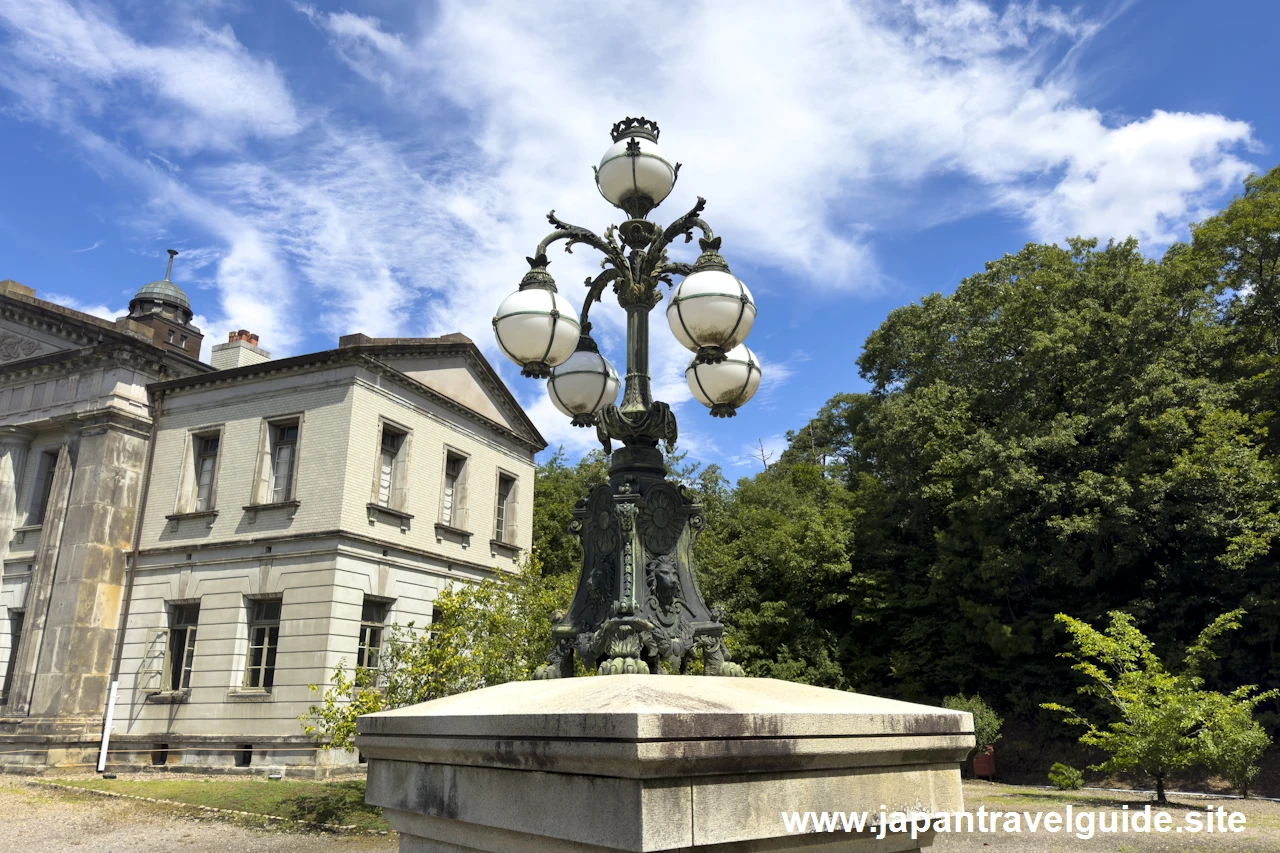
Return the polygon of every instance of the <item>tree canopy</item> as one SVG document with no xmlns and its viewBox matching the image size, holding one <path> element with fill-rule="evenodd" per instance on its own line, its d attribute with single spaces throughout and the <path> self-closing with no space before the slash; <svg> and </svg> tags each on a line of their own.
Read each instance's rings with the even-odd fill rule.
<svg viewBox="0 0 1280 853">
<path fill-rule="evenodd" d="M 868 339 L 857 365 L 870 390 L 839 394 L 789 436 L 788 447 L 768 469 L 721 492 L 699 552 L 708 596 L 725 604 L 731 640 L 748 671 L 934 702 L 950 693 L 978 691 L 1003 710 L 1033 716 L 1040 703 L 1065 698 L 1073 686 L 1056 654 L 1063 640 L 1056 613 L 1096 622 L 1115 609 L 1130 614 L 1165 654 L 1184 646 L 1220 614 L 1245 608 L 1244 627 L 1206 677 L 1231 684 L 1280 682 L 1280 573 L 1276 561 L 1280 382 L 1280 173 L 1250 178 L 1242 196 L 1156 260 L 1143 255 L 1135 241 L 1070 240 L 1064 245 L 1033 244 L 989 263 L 948 295 L 934 294 L 894 311 Z"/>
</svg>

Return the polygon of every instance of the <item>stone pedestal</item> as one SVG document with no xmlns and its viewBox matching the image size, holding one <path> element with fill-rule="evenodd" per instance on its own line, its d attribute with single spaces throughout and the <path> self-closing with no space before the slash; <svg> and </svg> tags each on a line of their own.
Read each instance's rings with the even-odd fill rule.
<svg viewBox="0 0 1280 853">
<path fill-rule="evenodd" d="M 604 853 L 608 851 L 707 851 L 741 853 L 761 851 L 906 851 L 931 844 L 932 834 L 879 833 L 879 810 L 934 813 L 962 809 L 959 764 L 975 742 L 970 714 L 767 679 L 616 675 L 513 683 L 360 718 L 356 744 L 368 761 L 368 802 L 382 807 L 390 825 L 401 832 L 401 853 L 558 853 Z M 863 832 L 788 833 L 782 814 L 792 812 L 873 812 Z"/>
</svg>

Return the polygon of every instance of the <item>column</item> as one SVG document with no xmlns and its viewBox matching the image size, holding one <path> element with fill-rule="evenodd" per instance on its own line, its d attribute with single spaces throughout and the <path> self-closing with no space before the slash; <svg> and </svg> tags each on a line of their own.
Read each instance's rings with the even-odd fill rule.
<svg viewBox="0 0 1280 853">
<path fill-rule="evenodd" d="M 146 422 L 120 413 L 96 413 L 81 420 L 76 452 L 75 471 L 65 506 L 48 597 L 47 613 L 28 715 L 43 717 L 72 717 L 100 714 L 104 708 L 123 601 L 127 551 L 131 543 L 141 490 L 150 431 Z M 55 476 L 55 488 L 62 484 Z"/>
</svg>

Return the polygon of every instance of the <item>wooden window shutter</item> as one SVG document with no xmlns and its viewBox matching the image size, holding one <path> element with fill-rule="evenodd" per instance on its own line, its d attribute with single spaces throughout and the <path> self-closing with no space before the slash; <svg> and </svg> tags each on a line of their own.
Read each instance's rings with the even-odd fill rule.
<svg viewBox="0 0 1280 853">
<path fill-rule="evenodd" d="M 374 460 L 373 473 L 369 503 L 378 503 L 379 499 L 382 461 L 382 436 L 385 425 L 380 422 L 378 428 L 374 444 Z"/>
<path fill-rule="evenodd" d="M 266 503 L 270 501 L 272 474 L 271 443 L 271 425 L 264 420 L 261 425 L 260 438 L 256 474 L 252 491 L 251 504 L 257 504 Z"/>
<path fill-rule="evenodd" d="M 195 465 L 195 445 L 198 439 L 189 432 L 185 440 L 185 445 L 179 470 L 179 476 L 174 511 L 179 514 L 191 512 L 194 506 L 196 494 Z"/>
<path fill-rule="evenodd" d="M 453 526 L 463 530 L 468 530 L 468 485 L 470 470 L 469 459 L 464 457 L 454 492 L 454 505 L 453 509 L 454 521 Z"/>
<path fill-rule="evenodd" d="M 411 433 L 406 433 L 401 438 L 399 447 L 394 466 L 389 504 L 391 508 L 404 511 L 407 505 L 408 476 L 407 475 L 411 441 Z"/>
<path fill-rule="evenodd" d="M 504 542 L 513 545 L 517 544 L 516 537 L 517 530 L 519 485 L 518 480 L 513 479 L 508 496 L 505 514 L 505 521 Z"/>
</svg>

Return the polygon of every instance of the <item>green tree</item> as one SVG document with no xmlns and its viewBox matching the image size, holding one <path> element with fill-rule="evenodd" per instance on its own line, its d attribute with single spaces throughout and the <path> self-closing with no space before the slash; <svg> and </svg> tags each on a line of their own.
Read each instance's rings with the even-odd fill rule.
<svg viewBox="0 0 1280 853">
<path fill-rule="evenodd" d="M 842 661 L 847 651 L 841 639 L 855 617 L 852 606 L 859 587 L 849 560 L 855 511 L 850 493 L 842 484 L 825 476 L 822 467 L 806 462 L 779 462 L 751 479 L 741 479 L 732 494 L 726 492 L 718 471 L 706 472 L 699 485 L 708 522 L 695 551 L 702 587 L 710 604 L 724 606 L 730 649 L 750 674 L 836 687 L 849 686 Z"/>
<path fill-rule="evenodd" d="M 326 748 L 354 749 L 356 719 L 360 715 L 404 706 L 501 683 L 528 679 L 550 650 L 551 615 L 569 604 L 574 576 L 546 574 L 535 553 L 522 560 L 521 573 L 441 590 L 434 602 L 436 618 L 427 630 L 410 623 L 406 626 L 392 625 L 385 633 L 377 668 L 348 668 L 345 659 L 339 662 L 327 687 L 311 686 L 312 692 L 321 693 L 320 701 L 299 717 L 304 732 L 316 738 Z"/>
<path fill-rule="evenodd" d="M 586 454 L 574 465 L 568 464 L 565 448 L 561 447 L 543 463 L 536 467 L 534 490 L 533 548 L 540 555 L 548 575 L 566 574 L 576 578 L 581 568 L 582 553 L 579 541 L 568 529 L 572 517 L 571 512 L 578 501 L 586 496 L 593 485 L 607 481 L 609 462 L 601 450 L 594 450 Z"/>
<path fill-rule="evenodd" d="M 1206 742 L 1214 744 L 1225 760 L 1229 729 L 1237 720 L 1225 712 L 1247 707 L 1251 715 L 1253 705 L 1276 694 L 1253 694 L 1254 687 L 1241 688 L 1229 697 L 1203 689 L 1202 668 L 1216 657 L 1213 646 L 1223 633 L 1239 627 L 1240 610 L 1222 614 L 1209 624 L 1185 652 L 1180 673 L 1170 672 L 1154 651 L 1153 643 L 1137 628 L 1131 615 L 1113 610 L 1108 627 L 1102 632 L 1081 621 L 1060 613 L 1056 619 L 1067 629 L 1075 648 L 1062 656 L 1078 661 L 1071 667 L 1089 679 L 1078 692 L 1095 698 L 1118 718 L 1103 726 L 1088 719 L 1081 711 L 1055 703 L 1046 703 L 1041 707 L 1063 713 L 1065 723 L 1086 727 L 1079 741 L 1102 749 L 1110 758 L 1090 769 L 1141 773 L 1155 781 L 1158 803 L 1166 803 L 1165 782 L 1169 774 L 1206 760 Z"/>
<path fill-rule="evenodd" d="M 1134 240 L 1098 247 L 1096 241 L 1072 240 L 1067 248 L 1036 244 L 988 264 L 984 273 L 965 279 L 951 296 L 935 295 L 894 311 L 868 339 L 858 365 L 872 389 L 842 442 L 856 449 L 860 475 L 850 481 L 860 511 L 853 555 L 856 576 L 870 578 L 886 594 L 881 610 L 850 633 L 875 677 L 865 686 L 926 700 L 957 689 L 977 689 L 1024 713 L 1056 693 L 1050 630 L 1055 612 L 1098 614 L 1124 607 L 1155 627 L 1159 643 L 1185 642 L 1207 614 L 1235 608 L 1250 598 L 1256 566 L 1269 554 L 1280 526 L 1275 471 L 1262 451 L 1255 422 L 1237 407 L 1238 388 L 1215 368 L 1223 349 L 1215 287 L 1189 275 L 1174 275 L 1141 254 Z"/>
</svg>

